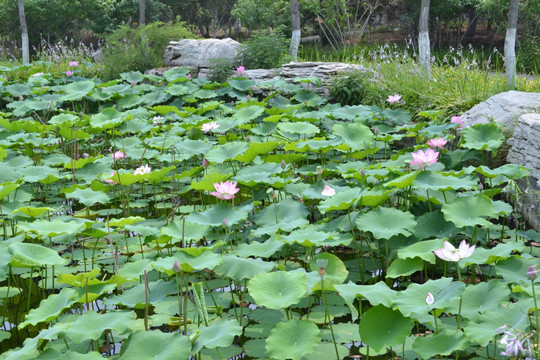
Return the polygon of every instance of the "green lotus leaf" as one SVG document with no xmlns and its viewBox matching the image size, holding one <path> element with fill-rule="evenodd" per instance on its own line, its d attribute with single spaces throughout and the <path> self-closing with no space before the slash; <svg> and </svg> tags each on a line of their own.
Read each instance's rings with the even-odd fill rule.
<svg viewBox="0 0 540 360">
<path fill-rule="evenodd" d="M 21 292 L 21 290 L 17 288 L 10 286 L 3 286 L 1 287 L 0 288 L 0 298 L 5 299 L 5 298 L 9 298 L 20 294 Z M 0 341 L 1 343 L 1 339 Z"/>
<path fill-rule="evenodd" d="M 25 182 L 33 182 L 31 183 L 39 182 L 45 184 L 51 184 L 61 179 L 71 178 L 71 174 L 65 173 L 61 174 L 58 170 L 47 166 L 30 166 L 20 170 L 21 175 L 22 175 Z"/>
<path fill-rule="evenodd" d="M 248 143 L 237 141 L 235 142 L 230 142 L 224 145 L 218 146 L 209 151 L 206 155 L 206 159 L 210 162 L 212 162 L 220 164 L 228 160 L 234 160 L 238 156 L 245 153 L 249 147 Z"/>
<path fill-rule="evenodd" d="M 317 272 L 319 269 L 319 260 L 324 260 L 324 262 L 327 262 L 325 270 L 325 274 L 324 278 L 328 280 L 333 284 L 340 284 L 344 282 L 347 277 L 349 272 L 347 270 L 345 265 L 341 259 L 334 255 L 329 253 L 320 253 L 312 260 L 310 264 L 311 270 Z"/>
<path fill-rule="evenodd" d="M 278 251 L 280 251 L 284 244 L 276 239 L 276 237 L 272 237 L 264 242 L 259 242 L 253 241 L 249 243 L 242 243 L 235 248 L 231 253 L 240 257 L 246 258 L 257 254 L 258 257 L 263 258 L 268 258 L 275 254 Z"/>
<path fill-rule="evenodd" d="M 264 272 L 266 273 L 271 271 L 275 266 L 273 263 L 264 261 L 259 259 L 246 259 L 231 255 L 224 255 L 221 263 L 214 270 L 218 275 L 225 276 L 237 281 L 241 281 L 245 279 L 250 279 L 260 273 Z"/>
<path fill-rule="evenodd" d="M 452 233 L 456 233 L 457 229 L 452 222 L 445 220 L 445 219 L 441 211 L 438 208 L 436 211 L 430 212 L 423 215 L 417 218 L 417 223 L 416 230 L 415 234 L 417 239 L 424 239 L 432 237 L 442 238 L 447 237 Z"/>
<path fill-rule="evenodd" d="M 358 318 L 358 310 L 354 301 L 359 295 L 367 299 L 373 306 L 381 304 L 390 308 L 397 293 L 397 291 L 390 289 L 383 281 L 372 285 L 357 285 L 350 281 L 346 284 L 340 284 L 334 286 L 340 295 L 349 307 L 351 311 L 353 319 Z"/>
<path fill-rule="evenodd" d="M 243 107 L 236 112 L 233 117 L 234 119 L 242 121 L 240 122 L 242 123 L 246 123 L 250 121 L 255 119 L 265 112 L 264 111 L 264 106 L 258 105 L 250 105 Z"/>
<path fill-rule="evenodd" d="M 253 208 L 253 204 L 249 204 L 241 207 L 234 207 L 229 204 L 222 203 L 211 207 L 207 210 L 202 212 L 192 212 L 186 217 L 186 221 L 195 224 L 213 226 L 222 226 L 225 218 L 230 226 L 234 225 L 247 218 L 249 213 Z"/>
<path fill-rule="evenodd" d="M 371 232 L 376 239 L 388 239 L 395 235 L 402 234 L 406 236 L 410 236 L 415 231 L 416 223 L 414 216 L 410 212 L 406 212 L 393 208 L 378 207 L 376 209 L 361 215 L 356 220 L 356 224 L 359 230 Z M 391 222 L 387 220 L 391 218 Z"/>
<path fill-rule="evenodd" d="M 373 118 L 374 112 L 373 113 L 374 108 L 370 106 L 361 105 L 351 106 L 339 106 L 331 111 L 329 115 L 333 116 L 335 119 L 354 120 L 362 120 L 369 119 Z"/>
<path fill-rule="evenodd" d="M 302 297 L 307 293 L 307 279 L 305 275 L 301 273 L 287 272 L 281 271 L 266 273 L 260 273 L 254 277 L 249 281 L 248 288 L 249 293 L 258 305 L 273 309 L 282 309 L 298 303 Z"/>
<path fill-rule="evenodd" d="M 191 96 L 195 99 L 210 99 L 216 97 L 218 94 L 214 91 L 206 89 L 199 89 L 191 94 Z"/>
<path fill-rule="evenodd" d="M 109 107 L 104 109 L 99 113 L 93 116 L 90 120 L 90 126 L 96 129 L 100 130 L 104 130 L 111 129 L 118 126 L 126 120 L 132 117 L 131 115 L 121 112 L 114 108 Z"/>
<path fill-rule="evenodd" d="M 280 238 L 280 240 L 286 243 L 290 244 L 297 243 L 305 247 L 309 247 L 326 245 L 330 245 L 334 241 L 340 239 L 340 235 L 336 232 L 331 232 L 319 231 L 315 229 L 310 224 L 305 228 L 292 231 L 289 235 L 285 235 Z"/>
<path fill-rule="evenodd" d="M 2 200 L 11 193 L 15 190 L 21 185 L 13 183 L 7 183 L 9 184 L 0 185 L 0 201 Z"/>
<path fill-rule="evenodd" d="M 322 213 L 326 213 L 333 210 L 346 210 L 352 207 L 362 196 L 363 192 L 363 188 L 351 188 L 339 191 L 336 191 L 336 195 L 329 197 L 320 203 L 318 207 Z"/>
<path fill-rule="evenodd" d="M 193 353 L 196 353 L 204 347 L 208 349 L 213 349 L 217 347 L 223 347 L 230 346 L 233 342 L 235 336 L 240 336 L 242 333 L 242 328 L 236 320 L 219 319 L 207 327 L 201 326 L 198 330 L 200 331 L 199 336 L 193 344 Z"/>
<path fill-rule="evenodd" d="M 59 256 L 57 252 L 53 250 L 37 244 L 23 243 L 11 243 L 8 248 L 12 256 L 10 263 L 11 266 L 16 267 L 27 267 L 25 268 L 35 267 L 39 268 L 43 266 L 63 265 L 67 261 Z"/>
<path fill-rule="evenodd" d="M 231 87 L 237 90 L 244 92 L 250 89 L 251 87 L 255 85 L 255 83 L 253 80 L 243 79 L 232 79 L 228 80 L 228 82 Z"/>
<path fill-rule="evenodd" d="M 117 106 L 118 108 L 123 110 L 133 108 L 142 104 L 142 98 L 138 95 L 134 94 L 130 94 L 123 97 L 118 101 Z"/>
<path fill-rule="evenodd" d="M 164 103 L 168 100 L 170 99 L 171 95 L 163 91 L 156 91 L 158 90 L 149 93 L 147 93 L 142 97 L 143 103 L 147 106 L 152 106 L 158 104 Z"/>
<path fill-rule="evenodd" d="M 157 330 L 153 331 L 138 331 L 131 333 L 127 340 L 123 343 L 122 350 L 117 360 L 147 359 L 174 360 L 190 360 L 192 344 L 189 337 L 181 335 L 177 332 L 171 333 L 163 333 L 160 331 Z"/>
<path fill-rule="evenodd" d="M 281 131 L 294 134 L 300 134 L 306 137 L 311 137 L 320 132 L 320 129 L 316 126 L 310 123 L 306 122 L 294 122 L 290 123 L 284 122 L 280 122 L 278 125 L 278 129 Z"/>
<path fill-rule="evenodd" d="M 119 275 L 120 275 L 129 281 L 137 280 L 143 275 L 145 270 L 151 270 L 149 265 L 151 261 L 148 259 L 140 259 L 133 262 L 129 262 L 123 265 L 119 270 Z"/>
<path fill-rule="evenodd" d="M 174 81 L 179 79 L 183 79 L 187 80 L 187 76 L 190 72 L 190 69 L 186 67 L 177 67 L 167 70 L 162 74 L 165 79 L 169 82 L 174 82 Z"/>
<path fill-rule="evenodd" d="M 198 241 L 202 239 L 207 233 L 209 226 L 200 226 L 202 225 L 180 220 L 178 220 L 160 229 L 160 234 L 170 236 L 176 241 L 184 240 L 185 241 L 189 241 L 193 240 Z"/>
<path fill-rule="evenodd" d="M 392 263 L 387 270 L 387 278 L 395 278 L 403 276 L 408 276 L 418 271 L 422 270 L 424 265 L 423 260 L 419 257 L 412 257 L 414 258 L 399 259 L 395 259 Z"/>
<path fill-rule="evenodd" d="M 400 312 L 387 307 L 383 305 L 378 305 L 371 308 L 363 314 L 359 327 L 359 331 L 362 342 L 369 346 L 374 348 L 375 351 L 379 351 L 388 347 L 402 344 L 411 332 L 414 322 L 411 318 L 404 317 Z"/>
<path fill-rule="evenodd" d="M 181 96 L 189 94 L 192 90 L 191 88 L 182 84 L 176 83 L 171 83 L 164 91 L 174 96 Z"/>
<path fill-rule="evenodd" d="M 471 256 L 462 260 L 460 264 L 464 265 L 477 264 L 492 264 L 497 263 L 501 260 L 511 257 L 514 251 L 521 252 L 525 252 L 526 245 L 522 242 L 510 242 L 499 244 L 492 249 L 488 249 L 480 247 L 477 247 L 474 252 Z"/>
<path fill-rule="evenodd" d="M 363 192 L 361 197 L 360 204 L 366 206 L 376 207 L 384 203 L 390 196 L 391 190 L 385 188 L 381 186 L 376 186 Z"/>
<path fill-rule="evenodd" d="M 129 217 L 117 218 L 113 218 L 109 219 L 109 221 L 108 226 L 113 227 L 119 227 L 123 228 L 127 225 L 132 225 L 136 223 L 144 220 L 144 218 L 139 216 L 131 216 Z"/>
<path fill-rule="evenodd" d="M 312 322 L 308 320 L 298 320 L 294 319 L 276 324 L 270 333 L 270 335 L 266 340 L 266 349 L 271 358 L 276 359 L 284 359 L 301 360 L 303 356 L 314 351 L 321 342 L 321 333 L 317 326 Z"/>
<path fill-rule="evenodd" d="M 142 284 L 138 284 L 130 289 L 125 291 L 120 295 L 116 295 L 104 299 L 103 302 L 106 306 L 121 305 L 136 309 L 145 309 L 145 285 L 143 282 Z M 166 282 L 162 280 L 153 281 L 148 283 L 148 303 L 154 303 L 164 301 L 166 300 L 168 295 L 176 294 L 176 282 Z"/>
<path fill-rule="evenodd" d="M 125 72 L 120 74 L 120 77 L 124 80 L 129 83 L 133 83 L 133 82 L 137 83 L 142 82 L 144 78 L 142 73 L 138 71 L 128 71 L 130 72 Z"/>
<path fill-rule="evenodd" d="M 344 123 L 340 124 L 333 125 L 332 131 L 334 134 L 342 138 L 345 144 L 347 144 L 352 151 L 356 151 L 368 149 L 373 145 L 374 139 L 374 135 L 368 127 L 360 123 Z"/>
<path fill-rule="evenodd" d="M 471 175 L 466 175 L 461 177 L 457 177 L 452 175 L 443 175 L 440 173 L 427 170 L 419 172 L 414 181 L 414 186 L 423 190 L 437 190 L 444 191 L 453 189 L 454 190 L 462 189 L 467 190 L 476 189 L 478 186 L 478 179 Z"/>
<path fill-rule="evenodd" d="M 463 143 L 461 147 L 472 149 L 493 151 L 499 148 L 504 140 L 504 135 L 499 126 L 493 123 L 485 123 L 483 124 L 476 124 L 468 128 L 462 130 Z"/>
<path fill-rule="evenodd" d="M 244 185 L 251 187 L 256 186 L 260 184 L 267 184 L 271 185 L 279 183 L 283 184 L 285 180 L 279 177 L 275 176 L 277 173 L 282 172 L 281 166 L 278 164 L 274 164 L 264 163 L 257 165 L 249 165 L 244 167 L 235 175 L 233 179 Z"/>
<path fill-rule="evenodd" d="M 93 285 L 103 283 L 95 277 L 100 273 L 100 270 L 96 268 L 89 272 L 85 273 L 80 273 L 75 275 L 73 274 L 63 273 L 59 274 L 57 280 L 60 283 L 64 283 L 76 287 L 83 287 L 87 285 Z"/>
<path fill-rule="evenodd" d="M 461 314 L 474 322 L 478 319 L 481 314 L 488 314 L 498 310 L 502 303 L 508 302 L 510 294 L 510 290 L 506 284 L 494 279 L 492 279 L 487 282 L 483 282 L 476 285 L 471 285 L 467 286 L 463 294 L 462 310 Z"/>
<path fill-rule="evenodd" d="M 30 95 L 32 91 L 32 87 L 30 85 L 22 84 L 11 84 L 4 87 L 5 91 L 9 93 L 11 96 L 16 97 L 25 96 Z"/>
<path fill-rule="evenodd" d="M 65 86 L 64 90 L 65 94 L 61 97 L 60 101 L 72 101 L 79 100 L 88 95 L 94 88 L 96 84 L 91 80 L 85 80 L 81 81 L 75 82 L 69 84 Z"/>
<path fill-rule="evenodd" d="M 417 352 L 422 358 L 427 359 L 433 358 L 437 355 L 447 356 L 458 350 L 464 350 L 468 347 L 470 342 L 461 331 L 444 329 L 439 334 L 430 334 L 426 336 L 417 337 L 412 346 L 413 350 Z"/>
<path fill-rule="evenodd" d="M 30 311 L 25 317 L 25 321 L 19 324 L 19 330 L 29 325 L 35 325 L 42 322 L 48 322 L 57 318 L 61 314 L 63 310 L 71 307 L 77 301 L 77 291 L 72 288 L 63 288 L 59 293 L 50 295 L 45 299 L 40 302 L 39 307 L 30 310 Z"/>
<path fill-rule="evenodd" d="M 445 219 L 454 223 L 456 227 L 460 228 L 463 227 L 480 225 L 490 227 L 491 223 L 484 218 L 497 217 L 497 212 L 493 205 L 493 201 L 485 195 L 482 194 L 474 197 L 471 196 L 458 198 L 451 202 L 443 204 L 441 211 L 444 215 Z"/>
<path fill-rule="evenodd" d="M 435 254 L 432 252 L 443 247 L 443 240 L 439 239 L 433 240 L 426 240 L 414 243 L 410 245 L 403 247 L 398 250 L 398 259 L 408 259 L 419 258 L 432 264 L 436 264 L 436 259 Z"/>
<path fill-rule="evenodd" d="M 93 205 L 97 203 L 107 204 L 111 199 L 107 194 L 101 191 L 95 191 L 89 188 L 84 189 L 77 189 L 71 192 L 66 194 L 66 198 L 70 198 L 74 199 L 88 207 Z"/>
<path fill-rule="evenodd" d="M 483 165 L 478 167 L 476 171 L 487 177 L 492 179 L 498 176 L 502 175 L 508 178 L 508 179 L 517 180 L 529 175 L 529 173 L 525 167 L 515 164 L 506 164 L 494 169 L 487 168 L 489 167 Z"/>
<path fill-rule="evenodd" d="M 109 311 L 103 314 L 96 313 L 95 311 L 88 311 L 78 317 L 75 321 L 69 323 L 69 327 L 66 332 L 65 336 L 73 341 L 74 343 L 79 344 L 86 340 L 95 340 L 99 339 L 105 330 L 113 330 L 119 333 L 123 333 L 136 318 L 136 314 L 132 311 L 128 312 L 113 311 Z"/>
<path fill-rule="evenodd" d="M 306 227 L 310 222 L 305 218 L 308 216 L 309 212 L 305 205 L 297 201 L 289 199 L 270 205 L 255 215 L 254 221 L 259 227 L 251 231 L 254 236 L 276 233 L 280 229 L 284 231 L 291 231 L 299 227 Z"/>
<path fill-rule="evenodd" d="M 56 115 L 51 118 L 48 122 L 48 124 L 60 126 L 70 126 L 74 124 L 79 118 L 75 115 L 68 113 L 61 113 L 63 114 Z"/>
<path fill-rule="evenodd" d="M 193 251 L 192 248 L 186 248 L 181 251 L 176 252 L 172 257 L 160 258 L 152 263 L 153 268 L 168 275 L 174 274 L 172 267 L 175 261 L 177 260 L 184 272 L 192 272 L 207 269 L 213 270 L 222 260 L 222 255 L 218 254 L 206 249 L 201 249 L 198 251 Z"/>
<path fill-rule="evenodd" d="M 401 188 L 403 189 L 413 185 L 414 182 L 416 178 L 419 174 L 421 172 L 417 171 L 413 171 L 409 173 L 398 177 L 384 184 L 385 187 L 394 187 Z"/>
<path fill-rule="evenodd" d="M 530 280 L 526 276 L 528 268 L 531 265 L 536 266 L 536 269 L 538 269 L 540 264 L 537 258 L 530 258 L 514 256 L 509 256 L 511 257 L 497 261 L 495 267 L 495 271 L 498 276 L 502 276 L 503 279 L 509 283 L 514 283 L 518 284 L 523 283 L 529 283 Z"/>
<path fill-rule="evenodd" d="M 257 156 L 261 155 L 265 155 L 271 152 L 281 144 L 274 141 L 267 141 L 265 142 L 250 142 L 249 147 L 244 154 L 239 155 L 234 158 L 241 162 L 248 163 L 252 162 Z"/>
</svg>

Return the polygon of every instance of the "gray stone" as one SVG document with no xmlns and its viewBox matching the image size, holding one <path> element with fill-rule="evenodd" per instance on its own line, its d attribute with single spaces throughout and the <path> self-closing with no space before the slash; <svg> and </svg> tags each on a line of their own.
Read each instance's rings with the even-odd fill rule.
<svg viewBox="0 0 540 360">
<path fill-rule="evenodd" d="M 227 59 L 232 62 L 235 58 L 242 44 L 232 39 L 229 38 L 225 39 L 189 39 L 181 40 L 176 42 L 172 41 L 164 52 L 164 61 L 167 66 L 182 66 L 207 68 L 212 66 L 214 61 L 218 59 Z"/>
<path fill-rule="evenodd" d="M 540 93 L 536 93 L 515 91 L 509 91 L 493 95 L 485 101 L 475 106 L 466 112 L 461 117 L 465 127 L 471 126 L 477 123 L 487 123 L 493 120 L 503 124 L 503 129 L 512 130 L 520 116 L 525 113 L 536 112 L 540 110 Z"/>
<path fill-rule="evenodd" d="M 508 144 L 511 146 L 507 156 L 507 161 L 516 164 L 529 168 L 532 176 L 518 181 L 518 186 L 522 194 L 513 194 L 514 199 L 518 205 L 516 209 L 521 210 L 527 221 L 536 231 L 540 231 L 540 185 L 537 180 L 540 179 L 540 114 L 534 114 L 525 114 L 520 116 L 514 129 L 513 138 L 508 140 Z"/>
</svg>

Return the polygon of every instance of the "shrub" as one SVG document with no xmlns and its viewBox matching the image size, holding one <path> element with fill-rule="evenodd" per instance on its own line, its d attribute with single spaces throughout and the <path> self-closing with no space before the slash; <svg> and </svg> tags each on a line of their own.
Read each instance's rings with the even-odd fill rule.
<svg viewBox="0 0 540 360">
<path fill-rule="evenodd" d="M 243 65 L 248 69 L 268 69 L 278 67 L 282 64 L 287 55 L 288 49 L 288 44 L 289 40 L 283 35 L 275 32 L 263 31 L 255 34 L 244 43 L 238 55 L 236 60 L 239 65 Z"/>
<path fill-rule="evenodd" d="M 362 103 L 366 94 L 366 74 L 362 71 L 353 71 L 349 72 L 345 72 L 338 75 L 331 79 L 329 84 L 330 96 L 332 101 L 338 102 L 342 105 L 357 105 Z"/>
<path fill-rule="evenodd" d="M 216 59 L 212 61 L 212 66 L 209 70 L 208 75 L 208 79 L 213 82 L 223 83 L 231 76 L 234 71 L 234 67 L 232 61 L 225 59 Z"/>
<path fill-rule="evenodd" d="M 169 41 L 188 38 L 196 38 L 196 36 L 187 30 L 184 24 L 180 22 L 164 24 L 159 22 L 155 22 L 139 28 L 131 28 L 126 26 L 122 26 L 112 34 L 106 37 L 106 45 L 103 52 L 102 75 L 103 79 L 106 80 L 117 78 L 121 73 L 129 71 L 144 71 L 153 68 L 163 66 L 163 53 Z"/>
</svg>

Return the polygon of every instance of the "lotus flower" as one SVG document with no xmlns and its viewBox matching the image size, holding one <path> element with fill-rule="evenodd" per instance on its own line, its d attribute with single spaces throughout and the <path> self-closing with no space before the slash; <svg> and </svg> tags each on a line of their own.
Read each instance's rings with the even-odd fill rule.
<svg viewBox="0 0 540 360">
<path fill-rule="evenodd" d="M 330 197 L 335 195 L 336 193 L 336 191 L 334 189 L 327 185 L 325 185 L 323 190 L 321 194 L 324 196 L 328 196 Z"/>
<path fill-rule="evenodd" d="M 236 69 L 239 74 L 241 74 L 245 72 L 245 67 L 241 65 L 238 67 L 236 68 L 238 69 Z"/>
<path fill-rule="evenodd" d="M 457 250 L 449 241 L 444 241 L 444 247 L 440 249 L 434 251 L 435 255 L 443 260 L 448 261 L 457 262 L 464 258 L 470 257 L 473 253 L 476 245 L 471 246 L 463 240 L 460 244 Z"/>
<path fill-rule="evenodd" d="M 236 187 L 237 183 L 238 182 L 229 181 L 225 181 L 227 182 L 215 183 L 213 184 L 216 190 L 215 192 L 211 192 L 210 194 L 220 199 L 225 200 L 234 199 L 235 195 L 240 189 Z"/>
<path fill-rule="evenodd" d="M 426 165 L 429 166 L 433 165 L 437 160 L 439 153 L 431 149 L 427 149 L 425 153 L 421 148 L 417 153 L 411 153 L 413 160 L 409 162 L 411 165 L 418 166 L 418 167 L 421 171 Z"/>
<path fill-rule="evenodd" d="M 104 181 L 109 184 L 115 185 L 119 184 L 118 183 L 111 179 L 105 179 Z M 116 172 L 114 171 L 113 170 L 110 176 L 113 177 L 114 177 Z"/>
<path fill-rule="evenodd" d="M 151 172 L 151 167 L 148 166 L 148 164 L 145 164 L 145 165 L 138 168 L 134 171 L 134 175 L 143 175 Z"/>
<path fill-rule="evenodd" d="M 389 95 L 386 101 L 390 104 L 399 103 L 401 100 L 401 95 L 396 94 L 394 95 Z"/>
<path fill-rule="evenodd" d="M 426 301 L 427 305 L 432 305 L 434 302 L 434 297 L 429 291 L 426 297 Z"/>
<path fill-rule="evenodd" d="M 125 153 L 121 151 L 116 151 L 113 155 L 113 159 L 116 160 L 123 159 L 127 157 Z"/>
<path fill-rule="evenodd" d="M 201 127 L 201 130 L 206 133 L 212 130 L 214 130 L 220 127 L 221 126 L 214 121 L 212 122 L 203 124 Z"/>
<path fill-rule="evenodd" d="M 69 63 L 69 67 L 77 67 L 79 66 L 79 62 L 77 61 L 70 61 Z"/>
<path fill-rule="evenodd" d="M 73 75 L 75 73 L 73 71 L 69 70 L 67 71 L 65 72 L 67 73 L 65 73 L 67 77 L 69 77 Z"/>
<path fill-rule="evenodd" d="M 433 138 L 435 139 L 431 139 L 426 143 L 432 148 L 443 148 L 444 146 L 444 145 L 449 141 L 443 138 Z"/>
<path fill-rule="evenodd" d="M 460 116 L 452 116 L 451 119 L 451 123 L 457 124 L 459 126 L 457 127 L 462 127 L 464 123 Z"/>
</svg>

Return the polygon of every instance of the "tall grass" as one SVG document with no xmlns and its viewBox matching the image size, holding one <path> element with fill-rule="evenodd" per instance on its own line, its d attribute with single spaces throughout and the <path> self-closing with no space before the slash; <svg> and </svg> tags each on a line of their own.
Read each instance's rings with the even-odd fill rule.
<svg viewBox="0 0 540 360">
<path fill-rule="evenodd" d="M 504 58 L 497 49 L 487 52 L 477 50 L 471 47 L 464 49 L 449 48 L 448 51 L 435 53 L 432 58 L 432 74 L 430 82 L 423 76 L 417 62 L 417 53 L 414 45 L 411 41 L 404 45 L 356 46 L 344 48 L 339 51 L 312 46 L 304 46 L 299 53 L 303 61 L 334 61 L 360 64 L 376 73 L 376 78 L 366 79 L 366 95 L 362 103 L 369 104 L 383 105 L 388 95 L 395 94 L 403 95 L 405 109 L 414 113 L 429 109 L 443 109 L 447 115 L 461 113 L 493 95 L 506 90 L 506 80 L 503 72 Z M 539 76 L 519 76 L 516 90 L 534 92 L 540 92 L 540 80 Z"/>
</svg>

